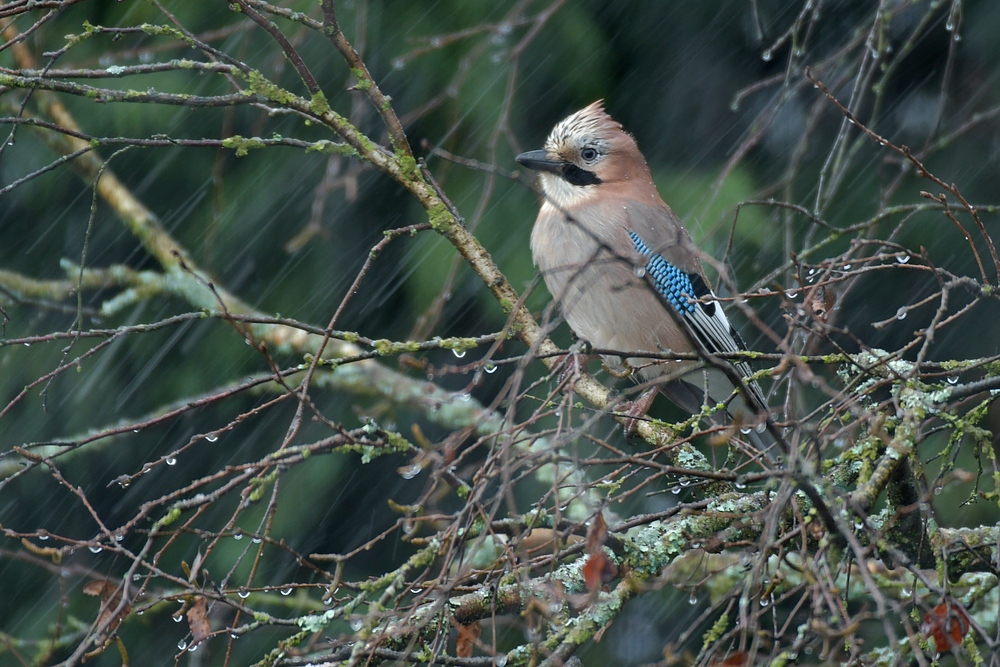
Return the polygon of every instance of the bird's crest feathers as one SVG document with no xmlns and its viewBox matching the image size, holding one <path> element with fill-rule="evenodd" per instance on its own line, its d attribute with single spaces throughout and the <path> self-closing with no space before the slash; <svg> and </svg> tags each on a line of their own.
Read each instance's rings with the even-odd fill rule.
<svg viewBox="0 0 1000 667">
<path fill-rule="evenodd" d="M 584 138 L 588 138 L 600 142 L 611 142 L 616 134 L 624 133 L 621 124 L 611 118 L 604 109 L 603 100 L 598 100 L 567 117 L 555 125 L 545 143 L 545 149 L 551 154 L 559 154 L 566 146 L 574 144 Z"/>
</svg>

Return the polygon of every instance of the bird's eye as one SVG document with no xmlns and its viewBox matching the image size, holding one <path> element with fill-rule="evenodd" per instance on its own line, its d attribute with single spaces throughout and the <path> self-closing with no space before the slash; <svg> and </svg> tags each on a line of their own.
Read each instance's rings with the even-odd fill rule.
<svg viewBox="0 0 1000 667">
<path fill-rule="evenodd" d="M 583 160 L 587 162 L 591 162 L 597 158 L 598 154 L 597 150 L 591 147 L 586 147 L 581 151 L 580 155 Z"/>
</svg>

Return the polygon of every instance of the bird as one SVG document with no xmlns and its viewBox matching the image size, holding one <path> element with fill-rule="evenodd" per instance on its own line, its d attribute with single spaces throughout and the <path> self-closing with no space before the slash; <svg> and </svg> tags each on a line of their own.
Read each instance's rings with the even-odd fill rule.
<svg viewBox="0 0 1000 667">
<path fill-rule="evenodd" d="M 733 361 L 730 366 L 742 380 L 743 391 L 734 391 L 733 373 L 722 372 L 717 365 L 707 369 L 692 359 L 652 358 L 628 352 L 730 353 L 748 349 L 744 341 L 730 323 L 703 270 L 700 253 L 678 216 L 662 199 L 635 139 L 605 111 L 602 99 L 557 122 L 541 149 L 519 154 L 514 160 L 539 174 L 543 200 L 529 240 L 533 259 L 562 315 L 576 335 L 597 349 L 622 353 L 602 355 L 608 367 L 655 385 L 634 401 L 622 403 L 619 411 L 638 419 L 648 411 L 657 390 L 693 416 L 720 401 L 727 402 L 726 421 L 736 417 L 760 431 L 767 418 L 765 398 L 745 360 Z M 635 427 L 626 420 L 626 432 Z"/>
</svg>

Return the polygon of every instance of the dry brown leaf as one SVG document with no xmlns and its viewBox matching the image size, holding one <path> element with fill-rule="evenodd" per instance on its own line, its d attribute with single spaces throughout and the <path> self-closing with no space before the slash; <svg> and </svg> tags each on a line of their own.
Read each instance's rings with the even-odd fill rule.
<svg viewBox="0 0 1000 667">
<path fill-rule="evenodd" d="M 187 612 L 188 623 L 192 633 L 193 638 L 192 643 L 199 643 L 208 637 L 211 633 L 211 626 L 208 618 L 207 607 L 207 599 L 200 596 Z"/>
<path fill-rule="evenodd" d="M 924 616 L 920 628 L 922 636 L 926 639 L 934 637 L 937 650 L 941 652 L 961 647 L 963 638 L 971 625 L 965 612 L 947 602 L 942 602 L 936 606 Z"/>
<path fill-rule="evenodd" d="M 586 542 L 586 546 L 589 556 L 583 567 L 583 575 L 587 586 L 592 595 L 596 593 L 602 586 L 611 582 L 618 574 L 617 566 L 611 560 L 603 549 L 608 537 L 608 530 L 607 525 L 601 514 L 597 514 L 589 524 Z"/>
<path fill-rule="evenodd" d="M 475 644 L 481 633 L 481 624 L 478 620 L 468 625 L 458 625 L 458 635 L 456 645 L 456 655 L 461 658 L 468 658 L 472 656 Z"/>
<path fill-rule="evenodd" d="M 118 608 L 122 600 L 122 590 L 118 583 L 110 580 L 91 580 L 84 585 L 83 592 L 88 595 L 100 597 L 102 601 L 101 608 L 97 621 L 97 628 L 104 628 L 104 633 L 97 636 L 99 644 L 104 644 L 109 636 L 113 635 L 122 621 L 130 611 L 131 605 L 127 602 L 119 611 Z"/>
</svg>

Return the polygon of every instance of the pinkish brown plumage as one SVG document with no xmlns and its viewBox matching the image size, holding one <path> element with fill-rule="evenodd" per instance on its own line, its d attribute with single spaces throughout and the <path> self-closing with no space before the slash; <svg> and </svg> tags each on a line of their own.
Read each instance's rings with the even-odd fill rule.
<svg viewBox="0 0 1000 667">
<path fill-rule="evenodd" d="M 632 136 L 606 113 L 600 100 L 560 121 L 552 130 L 542 150 L 518 155 L 518 162 L 539 172 L 544 199 L 531 235 L 531 252 L 548 288 L 573 331 L 597 348 L 627 352 L 652 351 L 695 352 L 691 338 L 643 276 L 651 256 L 661 256 L 668 274 L 675 277 L 684 295 L 679 308 L 712 352 L 742 350 L 742 343 L 708 288 L 697 250 L 680 220 L 658 194 L 645 160 Z M 733 386 L 717 371 L 706 388 L 700 370 L 685 382 L 674 381 L 692 369 L 696 362 L 656 361 L 640 355 L 622 354 L 644 379 L 664 378 L 663 392 L 684 408 L 696 412 L 705 400 L 728 400 Z M 751 389 L 763 405 L 763 397 L 754 382 Z M 620 357 L 609 355 L 605 358 L 614 365 Z M 740 371 L 750 371 L 741 363 Z"/>
</svg>

